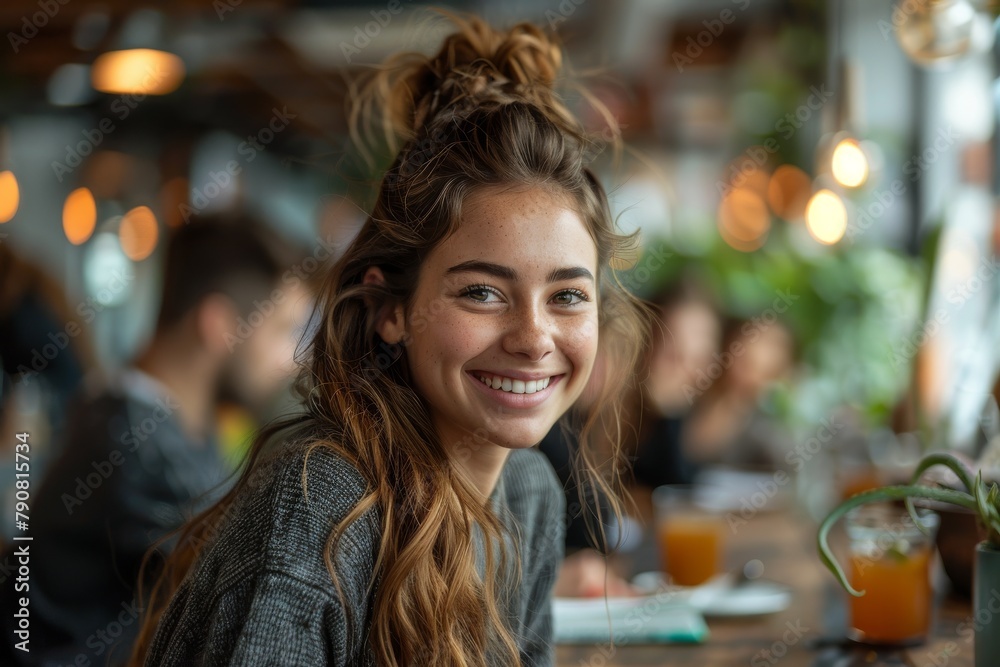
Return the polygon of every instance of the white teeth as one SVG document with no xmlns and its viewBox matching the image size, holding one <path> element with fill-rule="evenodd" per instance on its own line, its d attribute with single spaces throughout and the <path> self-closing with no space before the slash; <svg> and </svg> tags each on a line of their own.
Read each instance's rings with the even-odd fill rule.
<svg viewBox="0 0 1000 667">
<path fill-rule="evenodd" d="M 491 376 L 480 375 L 478 379 L 488 386 L 508 392 L 520 394 L 531 394 L 543 390 L 549 386 L 551 378 L 546 378 L 539 380 L 535 380 L 525 381 L 497 376 Z"/>
</svg>

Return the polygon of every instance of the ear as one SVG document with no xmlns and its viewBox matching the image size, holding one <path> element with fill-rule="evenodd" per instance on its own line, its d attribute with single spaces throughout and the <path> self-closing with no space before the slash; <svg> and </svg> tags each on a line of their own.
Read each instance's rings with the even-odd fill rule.
<svg viewBox="0 0 1000 667">
<path fill-rule="evenodd" d="M 393 305 L 383 305 L 375 315 L 375 328 L 380 337 L 387 343 L 393 344 L 402 342 L 406 334 L 404 307 L 401 303 Z M 370 266 L 363 277 L 363 285 L 385 285 L 385 278 L 381 269 L 376 266 Z M 366 304 L 370 311 L 376 307 L 371 299 L 366 297 Z"/>
<path fill-rule="evenodd" d="M 227 354 L 232 352 L 239 338 L 236 333 L 239 312 L 232 300 L 223 294 L 213 293 L 203 298 L 196 308 L 194 313 L 195 325 L 198 337 L 203 346 L 214 354 Z"/>
</svg>

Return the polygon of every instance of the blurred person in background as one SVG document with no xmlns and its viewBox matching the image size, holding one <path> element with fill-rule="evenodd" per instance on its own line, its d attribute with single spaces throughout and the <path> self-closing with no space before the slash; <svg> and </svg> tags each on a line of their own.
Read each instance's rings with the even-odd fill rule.
<svg viewBox="0 0 1000 667">
<path fill-rule="evenodd" d="M 654 328 L 645 381 L 631 402 L 630 423 L 634 429 L 632 472 L 635 486 L 632 491 L 641 515 L 648 519 L 652 512 L 651 491 L 659 485 L 692 483 L 697 468 L 685 453 L 683 440 L 685 423 L 707 380 L 706 372 L 719 350 L 722 324 L 714 299 L 693 274 L 683 274 L 649 299 L 661 315 Z"/>
<path fill-rule="evenodd" d="M 12 469 L 0 479 L 4 499 L 13 494 L 13 470 L 15 433 L 28 432 L 30 436 L 32 473 L 39 476 L 54 453 L 48 445 L 61 428 L 70 399 L 86 376 L 97 369 L 86 319 L 70 305 L 63 290 L 45 269 L 20 256 L 8 243 L 0 243 L 0 360 L 2 364 L 0 391 L 0 445 L 3 456 L 0 471 L 7 472 L 6 465 Z M 4 511 L 2 537 L 8 537 L 8 521 L 12 521 L 15 513 Z"/>
<path fill-rule="evenodd" d="M 289 381 L 296 366 L 294 359 L 297 338 L 311 303 L 307 284 L 288 270 L 294 257 L 291 247 L 250 219 L 236 215 L 231 219 L 195 219 L 174 233 L 167 248 L 158 319 L 151 340 L 131 364 L 97 392 L 80 396 L 68 420 L 65 443 L 33 499 L 30 591 L 14 593 L 12 577 L 3 582 L 2 598 L 8 602 L 24 594 L 30 599 L 31 653 L 14 650 L 11 664 L 117 664 L 128 657 L 141 606 L 135 589 L 142 559 L 148 547 L 224 491 L 229 473 L 218 448 L 214 410 L 219 396 L 237 397 L 254 411 Z M 4 636 L 13 637 L 12 614 L 4 611 Z"/>
<path fill-rule="evenodd" d="M 730 320 L 725 327 L 722 353 L 713 360 L 705 372 L 718 377 L 697 401 L 684 432 L 684 457 L 697 468 L 712 465 L 740 468 L 773 470 L 785 466 L 785 454 L 790 450 L 791 437 L 787 430 L 764 410 L 763 401 L 776 384 L 790 380 L 795 364 L 795 341 L 789 328 L 777 318 L 758 317 L 751 320 L 738 318 Z"/>
</svg>

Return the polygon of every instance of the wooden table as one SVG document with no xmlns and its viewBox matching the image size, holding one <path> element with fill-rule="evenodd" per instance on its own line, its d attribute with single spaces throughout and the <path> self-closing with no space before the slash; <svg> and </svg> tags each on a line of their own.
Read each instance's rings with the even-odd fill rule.
<svg viewBox="0 0 1000 667">
<path fill-rule="evenodd" d="M 561 667 L 647 667 L 668 665 L 710 667 L 731 667 L 738 664 L 759 667 L 783 666 L 846 667 L 881 664 L 911 664 L 917 667 L 970 667 L 974 665 L 971 602 L 949 596 L 940 596 L 932 635 L 926 644 L 904 651 L 905 661 L 882 662 L 843 641 L 846 624 L 846 595 L 818 559 L 815 546 L 816 523 L 785 511 L 755 516 L 731 535 L 727 551 L 728 566 L 735 567 L 757 557 L 764 563 L 764 578 L 786 584 L 793 589 L 793 599 L 788 609 L 772 615 L 745 619 L 708 619 L 710 635 L 706 643 L 694 645 L 557 646 L 557 664 Z M 616 564 L 622 571 L 638 571 L 649 568 L 650 549 L 648 545 L 629 559 Z"/>
</svg>

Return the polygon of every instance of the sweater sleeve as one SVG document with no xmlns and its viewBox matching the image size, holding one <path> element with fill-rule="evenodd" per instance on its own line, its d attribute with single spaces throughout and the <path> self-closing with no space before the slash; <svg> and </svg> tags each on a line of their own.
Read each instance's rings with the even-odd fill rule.
<svg viewBox="0 0 1000 667">
<path fill-rule="evenodd" d="M 342 461 L 318 450 L 308 461 L 309 498 L 302 492 L 303 458 L 285 457 L 280 470 L 262 475 L 262 489 L 240 496 L 217 538 L 174 595 L 161 618 L 145 664 L 151 667 L 294 665 L 338 666 L 366 664 L 365 637 L 378 528 L 377 518 L 370 509 L 346 526 L 333 555 L 340 592 L 331 580 L 324 558 L 330 533 L 355 504 L 363 489 L 363 480 Z"/>
<path fill-rule="evenodd" d="M 193 622 L 195 614 L 181 612 L 165 620 L 145 664 L 160 667 L 239 665 L 308 666 L 339 666 L 352 664 L 345 629 L 347 625 L 343 607 L 337 598 L 315 586 L 281 572 L 265 572 L 255 583 L 249 604 L 240 589 L 235 589 L 219 598 L 206 615 L 200 618 L 201 623 Z M 175 610 L 179 606 L 191 611 L 201 609 L 188 588 L 180 590 L 173 606 Z"/>
<path fill-rule="evenodd" d="M 548 550 L 538 555 L 540 568 L 534 578 L 534 584 L 530 592 L 530 600 L 525 627 L 525 648 L 521 656 L 523 667 L 550 667 L 555 665 L 555 651 L 553 635 L 552 604 L 552 593 L 563 556 L 564 549 L 562 536 L 558 535 L 549 542 Z"/>
<path fill-rule="evenodd" d="M 204 664 L 308 666 L 340 666 L 350 664 L 349 649 L 346 644 L 348 634 L 343 631 L 347 626 L 343 607 L 336 597 L 282 573 L 268 573 L 262 579 L 238 637 L 229 656 L 220 656 L 221 660 L 206 660 Z M 214 645 L 210 636 L 208 646 Z"/>
</svg>

